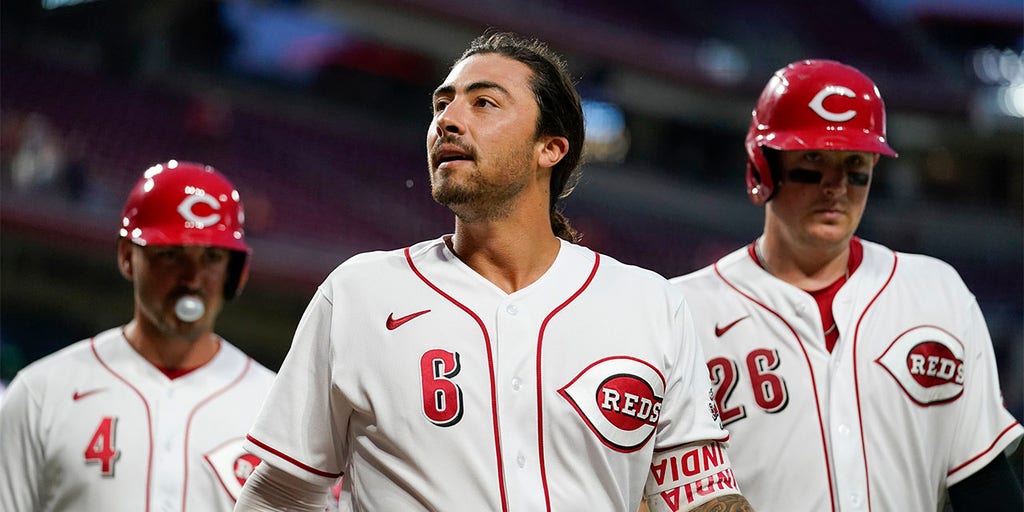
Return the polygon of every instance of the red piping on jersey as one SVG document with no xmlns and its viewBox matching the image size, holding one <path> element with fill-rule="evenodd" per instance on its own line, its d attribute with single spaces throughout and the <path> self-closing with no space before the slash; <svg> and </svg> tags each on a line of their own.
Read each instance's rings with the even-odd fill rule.
<svg viewBox="0 0 1024 512">
<path fill-rule="evenodd" d="M 247 434 L 246 439 L 259 447 L 296 466 L 306 471 L 316 475 L 331 478 L 336 478 L 342 475 L 342 472 L 332 473 L 314 468 L 299 461 L 281 451 L 274 448 L 254 438 L 251 434 Z"/>
<path fill-rule="evenodd" d="M 105 363 L 97 352 L 95 344 L 95 337 L 90 339 L 90 347 L 99 364 L 116 378 L 121 381 L 137 394 L 142 402 L 146 411 L 147 429 L 149 445 L 146 479 L 145 506 L 144 510 L 148 512 L 150 503 L 150 493 L 153 458 L 153 444 L 152 427 L 150 409 L 145 398 L 139 390 L 116 372 Z M 127 343 L 127 338 L 122 330 L 122 335 Z"/>
<path fill-rule="evenodd" d="M 222 388 L 211 394 L 194 406 L 187 419 L 184 437 L 184 470 L 182 496 L 182 512 L 186 512 L 186 502 L 188 486 L 188 465 L 189 459 L 188 455 L 189 435 L 191 426 L 191 422 L 194 417 L 196 412 L 212 400 L 225 392 L 240 382 L 248 372 L 251 366 L 252 359 L 247 357 L 243 368 L 236 378 Z"/>
<path fill-rule="evenodd" d="M 466 306 L 460 303 L 431 282 L 417 269 L 411 257 L 410 248 L 406 246 L 404 253 L 407 262 L 413 273 L 429 287 L 453 304 L 463 310 L 477 323 L 481 330 L 484 338 L 490 379 L 490 393 L 496 462 L 498 477 L 498 485 L 502 507 L 502 511 L 507 511 L 508 507 L 504 477 L 500 438 L 498 428 L 496 389 L 493 358 L 489 336 L 486 326 L 478 316 Z"/>
<path fill-rule="evenodd" d="M 979 454 L 947 472 L 947 477 L 951 476 L 955 473 L 988 453 L 992 450 L 1002 437 L 1019 424 L 1017 421 L 1013 421 L 1009 426 L 1004 429 L 988 447 Z"/>
<path fill-rule="evenodd" d="M 807 365 L 815 399 L 815 404 L 818 415 L 819 428 L 824 456 L 831 504 L 831 510 L 836 511 L 836 500 L 832 483 L 831 464 L 827 446 L 825 430 L 822 417 L 821 406 L 818 396 L 816 381 L 809 356 L 802 340 L 793 327 L 787 322 L 783 316 L 766 305 L 740 290 L 737 286 L 733 285 L 719 270 L 719 263 L 715 262 L 714 267 L 716 275 L 732 289 L 748 300 L 759 306 L 779 319 L 791 332 L 797 341 L 804 355 Z"/>
<path fill-rule="evenodd" d="M 203 458 L 217 477 L 216 479 L 219 485 L 232 500 L 233 502 L 237 503 L 237 499 L 228 488 L 213 462 L 209 459 L 209 453 L 203 454 Z M 223 447 L 232 442 L 234 440 L 230 439 L 216 446 L 211 452 L 218 450 Z M 260 459 L 261 463 L 262 459 Z M 253 470 L 255 470 L 254 466 Z"/>
<path fill-rule="evenodd" d="M 588 277 L 578 290 L 548 314 L 542 322 L 538 335 L 536 362 L 537 402 L 537 412 L 538 422 L 537 426 L 539 461 L 541 480 L 544 492 L 546 510 L 551 511 L 550 497 L 546 475 L 546 468 L 544 455 L 543 416 L 543 393 L 541 376 L 542 348 L 546 326 L 552 318 L 580 295 L 589 285 L 595 276 L 600 264 L 600 254 L 594 252 L 594 264 Z"/>
<path fill-rule="evenodd" d="M 898 256 L 893 250 L 893 264 L 890 274 L 882 286 L 871 300 L 866 306 L 858 319 L 854 332 L 852 355 L 853 371 L 855 390 L 855 395 L 857 399 L 857 403 L 858 417 L 862 449 L 862 456 L 864 463 L 864 472 L 866 492 L 867 496 L 866 499 L 868 511 L 871 512 L 871 488 L 870 484 L 864 428 L 863 415 L 863 410 L 860 404 L 859 381 L 857 369 L 857 347 L 859 339 L 859 329 L 867 313 L 882 293 L 888 286 L 892 280 L 898 265 Z"/>
</svg>

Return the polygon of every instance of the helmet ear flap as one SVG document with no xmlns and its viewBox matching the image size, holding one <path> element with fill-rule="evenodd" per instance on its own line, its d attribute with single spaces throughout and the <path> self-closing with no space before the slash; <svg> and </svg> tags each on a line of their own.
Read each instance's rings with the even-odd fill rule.
<svg viewBox="0 0 1024 512">
<path fill-rule="evenodd" d="M 752 203 L 759 206 L 763 205 L 769 201 L 774 194 L 776 181 L 771 172 L 771 167 L 764 153 L 762 146 L 754 145 L 749 148 L 746 175 L 747 193 Z"/>
<path fill-rule="evenodd" d="M 249 258 L 247 252 L 239 251 L 231 251 L 228 266 L 228 271 L 224 286 L 224 298 L 228 300 L 232 299 L 240 295 L 248 279 Z"/>
</svg>

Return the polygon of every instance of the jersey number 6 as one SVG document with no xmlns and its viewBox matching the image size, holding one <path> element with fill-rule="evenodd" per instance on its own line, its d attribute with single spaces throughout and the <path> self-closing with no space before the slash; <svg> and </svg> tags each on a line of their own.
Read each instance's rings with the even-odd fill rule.
<svg viewBox="0 0 1024 512">
<path fill-rule="evenodd" d="M 459 373 L 461 368 L 459 354 L 441 349 L 432 349 L 422 354 L 420 363 L 423 412 L 432 423 L 442 427 L 452 426 L 460 421 L 463 414 L 463 396 L 461 388 L 451 380 Z"/>
<path fill-rule="evenodd" d="M 775 413 L 784 409 L 788 403 L 788 394 L 785 382 L 779 375 L 772 372 L 779 367 L 780 362 L 777 351 L 763 348 L 752 350 L 745 358 L 745 362 L 754 400 L 758 407 L 767 413 Z M 735 360 L 723 357 L 714 357 L 707 363 L 712 383 L 715 389 L 715 397 L 723 426 L 746 417 L 746 408 L 742 404 L 729 408 L 727 404 L 740 379 L 739 368 Z"/>
</svg>

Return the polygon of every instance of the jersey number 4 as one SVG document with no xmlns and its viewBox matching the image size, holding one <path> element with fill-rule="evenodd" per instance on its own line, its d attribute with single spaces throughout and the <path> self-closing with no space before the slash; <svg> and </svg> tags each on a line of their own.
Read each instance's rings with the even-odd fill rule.
<svg viewBox="0 0 1024 512">
<path fill-rule="evenodd" d="M 778 369 L 780 363 L 777 351 L 761 348 L 752 351 L 745 357 L 745 364 L 754 400 L 758 407 L 768 413 L 776 413 L 784 409 L 788 403 L 788 394 L 785 381 L 773 371 Z M 715 389 L 715 399 L 719 409 L 723 426 L 746 417 L 746 406 L 742 404 L 729 407 L 727 403 L 741 379 L 739 366 L 733 359 L 722 357 L 714 357 L 707 363 L 712 383 Z"/>
<path fill-rule="evenodd" d="M 114 465 L 120 454 L 119 450 L 115 446 L 115 435 L 117 418 L 113 417 L 103 417 L 84 452 L 84 456 L 86 464 L 98 464 L 100 467 L 101 475 L 105 477 L 114 477 Z"/>
</svg>

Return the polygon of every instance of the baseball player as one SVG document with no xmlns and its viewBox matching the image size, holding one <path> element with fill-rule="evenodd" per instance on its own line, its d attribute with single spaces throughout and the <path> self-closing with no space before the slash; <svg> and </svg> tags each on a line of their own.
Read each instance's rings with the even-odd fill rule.
<svg viewBox="0 0 1024 512">
<path fill-rule="evenodd" d="M 224 301 L 234 297 L 245 283 L 249 248 L 244 239 L 242 203 L 234 186 L 212 167 L 172 160 L 149 168 L 131 191 L 122 214 L 117 252 L 118 269 L 134 286 L 134 316 L 130 322 L 74 344 L 29 365 L 13 379 L 0 409 L 0 509 L 9 512 L 52 511 L 230 511 L 246 478 L 261 460 L 243 449 L 242 442 L 275 375 L 212 331 Z"/>
<path fill-rule="evenodd" d="M 748 194 L 755 204 L 766 206 L 763 235 L 708 267 L 672 280 L 687 295 L 702 342 L 722 421 L 732 434 L 730 453 L 738 480 L 755 508 L 766 510 L 835 511 L 937 511 L 950 499 L 955 510 L 1022 510 L 1021 493 L 1003 452 L 1017 443 L 1024 430 L 1002 405 L 991 341 L 979 305 L 954 269 L 942 261 L 922 255 L 901 253 L 854 236 L 866 204 L 873 171 L 880 155 L 897 156 L 886 140 L 884 104 L 874 83 L 858 70 L 834 61 L 806 59 L 777 70 L 760 95 L 746 139 Z"/>
<path fill-rule="evenodd" d="M 344 473 L 343 492 L 354 510 L 535 511 L 565 510 L 633 512 L 646 495 L 652 510 L 707 510 L 716 506 L 747 511 L 722 444 L 728 436 L 718 423 L 702 357 L 683 294 L 652 272 L 625 265 L 573 243 L 574 232 L 554 207 L 579 162 L 584 133 L 580 101 L 561 59 L 539 42 L 500 32 L 477 38 L 433 94 L 433 119 L 426 136 L 433 198 L 455 212 L 455 233 L 398 250 L 360 254 L 341 264 L 321 285 L 300 322 L 290 350 L 246 445 L 265 461 L 247 483 L 235 510 L 314 510 L 331 480 Z"/>
</svg>

